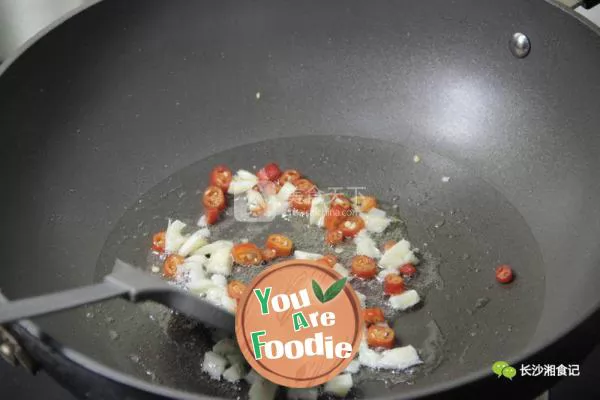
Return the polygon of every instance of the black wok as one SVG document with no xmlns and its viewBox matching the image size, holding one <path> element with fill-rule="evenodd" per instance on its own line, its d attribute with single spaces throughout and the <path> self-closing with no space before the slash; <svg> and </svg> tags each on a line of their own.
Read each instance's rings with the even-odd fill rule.
<svg viewBox="0 0 600 400">
<path fill-rule="evenodd" d="M 410 382 L 388 387 L 376 381 L 358 385 L 357 394 L 365 397 L 408 398 L 446 393 L 447 397 L 529 397 L 554 383 L 553 378 L 498 380 L 489 370 L 493 361 L 576 363 L 595 342 L 591 331 L 599 301 L 600 180 L 597 96 L 600 91 L 600 38 L 594 29 L 566 9 L 540 0 L 399 2 L 401 1 L 131 1 L 104 1 L 68 19 L 0 68 L 0 109 L 3 245 L 4 263 L 0 283 L 3 294 L 12 299 L 88 284 L 107 274 L 116 257 L 143 265 L 150 234 L 164 227 L 166 216 L 194 219 L 199 211 L 197 191 L 205 185 L 207 173 L 218 162 L 236 169 L 275 161 L 286 167 L 296 167 L 324 186 L 361 185 L 386 202 L 397 204 L 412 241 L 429 252 L 441 279 L 426 288 L 424 307 L 398 321 L 406 340 L 435 355 L 431 368 Z M 9 326 L 9 330 L 32 358 L 78 395 L 98 398 L 239 396 L 225 385 L 216 385 L 200 373 L 201 352 L 210 345 L 205 330 L 162 309 L 141 307 L 118 300 Z M 494 284 L 494 266 L 510 262 L 517 271 L 517 280 L 507 288 Z M 531 53 L 520 60 L 509 51 L 509 39 L 520 31 L 531 40 Z"/>
</svg>

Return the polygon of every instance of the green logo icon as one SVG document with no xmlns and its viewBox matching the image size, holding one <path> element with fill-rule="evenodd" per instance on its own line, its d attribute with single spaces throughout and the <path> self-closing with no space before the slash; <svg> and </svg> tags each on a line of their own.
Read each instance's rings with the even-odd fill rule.
<svg viewBox="0 0 600 400">
<path fill-rule="evenodd" d="M 517 374 L 517 372 L 515 368 L 511 366 L 506 366 L 508 367 L 503 368 L 502 373 L 503 376 L 511 380 L 512 380 L 513 376 L 514 378 Z"/>
<path fill-rule="evenodd" d="M 493 364 L 492 369 L 493 372 L 500 377 L 502 376 L 502 372 L 504 368 L 508 367 L 509 365 L 507 362 L 503 361 L 498 361 Z"/>
<path fill-rule="evenodd" d="M 314 294 L 321 303 L 325 303 L 333 299 L 342 291 L 347 280 L 347 278 L 345 277 L 334 283 L 324 292 L 317 282 L 314 280 L 312 280 L 312 286 Z"/>
<path fill-rule="evenodd" d="M 492 366 L 492 370 L 499 378 L 503 376 L 511 380 L 517 375 L 517 370 L 513 367 L 509 365 L 506 361 L 496 361 Z"/>
</svg>

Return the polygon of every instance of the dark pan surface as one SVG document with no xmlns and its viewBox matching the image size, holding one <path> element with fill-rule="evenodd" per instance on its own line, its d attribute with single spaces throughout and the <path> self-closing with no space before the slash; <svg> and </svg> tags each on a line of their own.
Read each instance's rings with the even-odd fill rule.
<svg viewBox="0 0 600 400">
<path fill-rule="evenodd" d="M 463 363 L 448 369 L 489 369 L 490 357 L 519 352 L 523 345 L 541 346 L 598 304 L 600 213 L 599 150 L 597 96 L 600 91 L 600 40 L 582 23 L 543 1 L 432 1 L 426 8 L 417 3 L 344 1 L 172 2 L 142 1 L 105 1 L 66 23 L 41 40 L 7 69 L 0 79 L 0 128 L 4 140 L 0 162 L 5 192 L 2 200 L 4 264 L 1 287 L 8 297 L 20 297 L 88 283 L 97 277 L 96 258 L 115 252 L 104 244 L 117 225 L 131 226 L 130 213 L 138 199 L 168 177 L 209 156 L 245 144 L 306 135 L 355 136 L 403 145 L 401 163 L 411 163 L 412 152 L 422 154 L 427 171 L 423 190 L 433 190 L 447 160 L 450 185 L 463 185 L 472 197 L 433 195 L 420 216 L 407 198 L 425 194 L 402 186 L 402 171 L 377 175 L 377 168 L 361 170 L 358 178 L 382 182 L 374 187 L 390 202 L 385 190 L 397 180 L 402 209 L 419 216 L 406 219 L 417 243 L 425 241 L 426 216 L 447 210 L 448 202 L 463 200 L 452 208 L 485 216 L 497 226 L 479 226 L 473 235 L 457 235 L 461 241 L 474 236 L 494 245 L 483 262 L 532 260 L 525 269 L 532 278 L 545 276 L 545 302 L 537 329 L 531 321 L 513 335 L 503 334 L 506 342 L 484 346 L 484 333 L 493 328 L 485 313 L 505 298 L 514 306 L 506 320 L 492 320 L 500 327 L 537 304 L 519 294 L 514 301 L 503 292 L 478 314 L 456 313 L 469 322 L 489 322 L 469 341 L 447 321 L 448 358 L 459 356 L 468 344 Z M 139 370 L 124 353 L 115 354 L 101 313 L 87 319 L 83 310 L 40 321 L 45 329 L 62 342 L 119 369 L 142 374 L 156 366 L 152 362 Z M 450 294 L 460 309 L 477 299 L 485 273 L 439 267 L 446 286 L 440 295 Z M 509 37 L 518 30 L 529 34 L 533 51 L 525 60 L 514 59 L 506 47 Z M 120 327 L 119 345 L 144 346 L 144 342 Z M 449 382 L 452 373 L 440 370 L 421 382 Z M 449 285 L 464 284 L 465 301 Z M 520 279 L 512 290 L 539 283 Z M 433 306 L 437 290 L 431 289 L 426 304 Z M 448 222 L 448 234 L 461 229 Z M 441 310 L 453 304 L 439 299 Z M 450 245 L 442 244 L 439 253 L 448 252 Z M 485 255 L 484 245 L 472 255 Z M 546 273 L 533 273 L 542 265 Z"/>
<path fill-rule="evenodd" d="M 433 153 L 419 153 L 423 161 L 414 164 L 415 150 L 389 142 L 353 137 L 328 137 L 309 136 L 272 140 L 234 148 L 199 161 L 166 179 L 141 197 L 121 218 L 108 238 L 95 274 L 102 278 L 111 268 L 115 257 L 131 260 L 140 265 L 146 265 L 147 247 L 152 233 L 164 229 L 167 217 L 182 219 L 193 225 L 200 214 L 199 197 L 211 168 L 222 162 L 235 169 L 262 165 L 266 156 L 284 166 L 295 167 L 319 183 L 320 187 L 365 187 L 364 192 L 374 194 L 385 202 L 398 205 L 397 214 L 406 221 L 406 227 L 390 228 L 397 239 L 406 236 L 424 252 L 421 274 L 416 287 L 426 300 L 424 307 L 400 317 L 395 323 L 399 339 L 406 344 L 414 344 L 428 362 L 412 376 L 396 377 L 385 372 L 374 374 L 365 370 L 355 381 L 365 380 L 358 387 L 361 394 L 368 398 L 382 392 L 386 384 L 406 380 L 415 388 L 440 378 L 451 379 L 487 366 L 488 361 L 515 355 L 527 345 L 539 320 L 543 302 L 544 276 L 539 248 L 522 217 L 495 189 L 477 177 L 475 173 Z M 209 334 L 193 333 L 193 326 L 158 306 L 135 307 L 120 301 L 93 308 L 89 311 L 95 316 L 88 323 L 107 335 L 118 336 L 108 356 L 119 360 L 127 353 L 131 361 L 127 368 L 169 386 L 184 389 L 204 391 L 206 379 L 198 370 L 202 352 L 211 343 Z M 214 239 L 248 239 L 261 244 L 270 232 L 287 232 L 301 250 L 323 253 L 327 251 L 323 243 L 322 230 L 279 220 L 272 223 L 239 223 L 231 216 L 212 230 Z M 519 279 L 509 286 L 495 284 L 494 267 L 502 262 L 509 262 L 518 267 Z M 344 260 L 350 257 L 348 250 L 339 256 Z M 231 385 L 222 384 L 224 396 Z M 406 390 L 406 384 L 402 384 L 394 390 Z M 441 179 L 446 176 L 451 179 L 446 183 Z M 191 330 L 189 337 L 181 333 Z"/>
</svg>

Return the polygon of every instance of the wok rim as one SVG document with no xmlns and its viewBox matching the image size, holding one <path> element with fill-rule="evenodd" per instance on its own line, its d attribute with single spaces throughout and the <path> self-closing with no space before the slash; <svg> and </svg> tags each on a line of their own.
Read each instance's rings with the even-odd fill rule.
<svg viewBox="0 0 600 400">
<path fill-rule="evenodd" d="M 116 383 L 156 395 L 185 400 L 227 400 L 222 397 L 216 397 L 188 392 L 149 382 L 119 371 L 104 364 L 72 348 L 57 341 L 48 334 L 43 332 L 39 325 L 30 320 L 22 320 L 10 325 L 21 327 L 20 331 L 29 335 L 61 356 L 86 370 Z M 404 393 L 391 393 L 377 397 L 382 400 L 407 399 L 417 399 L 435 395 L 439 395 L 457 388 L 478 382 L 493 375 L 490 368 L 478 370 L 449 381 L 444 381 Z M 87 3 L 80 5 L 68 12 L 39 31 L 8 56 L 0 65 L 0 79 L 8 70 L 24 53 L 41 39 L 68 20 L 106 0 L 91 0 Z M 544 342 L 526 349 L 518 356 L 506 359 L 512 365 L 516 365 L 542 351 L 558 344 L 565 336 L 574 331 L 600 310 L 600 301 L 593 305 L 575 323 L 560 330 Z M 543 0 L 548 4 L 557 8 L 576 19 L 600 37 L 600 27 L 592 22 L 583 15 L 568 7 L 556 0 Z"/>
</svg>

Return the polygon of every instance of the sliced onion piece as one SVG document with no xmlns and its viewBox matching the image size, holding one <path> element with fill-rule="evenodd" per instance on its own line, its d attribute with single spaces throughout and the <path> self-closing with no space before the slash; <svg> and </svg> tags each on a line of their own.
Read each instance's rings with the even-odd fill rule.
<svg viewBox="0 0 600 400">
<path fill-rule="evenodd" d="M 328 381 L 324 386 L 324 392 L 333 394 L 340 397 L 344 397 L 348 394 L 351 389 L 353 385 L 352 374 L 341 374 Z"/>
<path fill-rule="evenodd" d="M 390 296 L 389 301 L 392 308 L 396 310 L 405 310 L 412 307 L 420 302 L 420 298 L 418 294 L 415 290 L 409 290 L 398 295 Z"/>
<path fill-rule="evenodd" d="M 165 234 L 165 251 L 168 253 L 173 253 L 178 251 L 179 249 L 188 238 L 182 234 L 182 230 L 186 227 L 185 223 L 179 220 L 170 220 Z"/>
<path fill-rule="evenodd" d="M 205 352 L 204 359 L 202 365 L 202 371 L 206 372 L 212 379 L 216 380 L 220 380 L 222 374 L 225 370 L 227 364 L 227 360 L 223 357 L 211 351 Z"/>
</svg>

